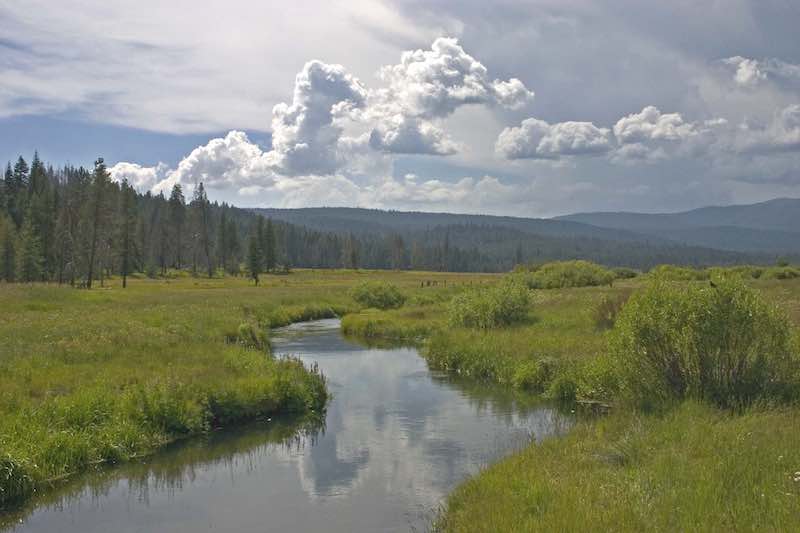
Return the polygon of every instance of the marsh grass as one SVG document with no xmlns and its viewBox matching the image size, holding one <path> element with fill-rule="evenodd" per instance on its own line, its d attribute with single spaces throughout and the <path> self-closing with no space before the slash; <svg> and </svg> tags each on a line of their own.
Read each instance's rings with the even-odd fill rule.
<svg viewBox="0 0 800 533">
<path fill-rule="evenodd" d="M 424 282 L 449 280 L 448 292 L 469 281 L 494 279 L 489 275 L 468 276 L 433 273 L 301 270 L 285 276 L 267 276 L 257 288 L 243 278 L 198 279 L 179 272 L 164 279 L 130 279 L 128 289 L 122 290 L 118 279 L 106 279 L 106 288 L 87 291 L 41 284 L 0 286 L 0 508 L 8 508 L 95 464 L 120 462 L 149 453 L 174 440 L 277 413 L 321 411 L 326 399 L 324 377 L 294 360 L 276 360 L 269 356 L 268 329 L 300 321 L 341 316 L 362 307 L 349 296 L 350 288 L 365 280 L 388 281 L 414 297 L 438 299 Z"/>
<path fill-rule="evenodd" d="M 438 531 L 467 532 L 524 531 L 528 532 L 573 531 L 794 531 L 800 518 L 800 483 L 794 480 L 794 473 L 800 469 L 800 448 L 798 438 L 800 412 L 797 408 L 753 409 L 737 416 L 700 403 L 688 402 L 661 416 L 624 411 L 582 422 L 564 437 L 547 439 L 484 470 L 480 475 L 466 481 L 449 496 L 434 529 Z"/>
</svg>

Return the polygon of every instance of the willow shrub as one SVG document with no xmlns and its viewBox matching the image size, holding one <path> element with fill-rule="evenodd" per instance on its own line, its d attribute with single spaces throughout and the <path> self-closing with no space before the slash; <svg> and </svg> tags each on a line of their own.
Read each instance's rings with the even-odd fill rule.
<svg viewBox="0 0 800 533">
<path fill-rule="evenodd" d="M 368 308 L 373 308 L 387 310 L 401 307 L 405 302 L 406 298 L 395 285 L 389 283 L 378 281 L 366 281 L 357 285 L 352 289 L 350 294 L 355 301 Z"/>
<path fill-rule="evenodd" d="M 617 277 L 614 272 L 600 265 L 584 260 L 573 260 L 547 263 L 537 267 L 534 271 L 523 274 L 523 278 L 528 287 L 534 289 L 551 289 L 575 287 L 610 285 Z"/>
<path fill-rule="evenodd" d="M 788 319 L 781 311 L 765 302 L 757 292 L 745 286 L 741 280 L 731 278 L 719 281 L 714 285 L 676 285 L 657 279 L 641 292 L 634 294 L 621 311 L 609 339 L 611 362 L 619 376 L 623 395 L 644 408 L 659 407 L 676 400 L 692 397 L 707 400 L 721 407 L 742 407 L 759 400 L 783 400 L 797 393 L 797 362 Z"/>
<path fill-rule="evenodd" d="M 448 307 L 448 322 L 451 326 L 481 329 L 489 329 L 506 326 L 524 320 L 527 314 L 530 303 L 529 290 L 516 279 L 507 279 L 496 285 L 469 290 L 454 297 Z"/>
</svg>

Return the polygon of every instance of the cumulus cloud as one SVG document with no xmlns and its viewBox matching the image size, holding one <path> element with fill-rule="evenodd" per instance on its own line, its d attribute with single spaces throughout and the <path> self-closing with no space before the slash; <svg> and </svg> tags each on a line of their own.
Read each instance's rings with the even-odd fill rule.
<svg viewBox="0 0 800 533">
<path fill-rule="evenodd" d="M 800 104 L 795 104 L 786 107 L 778 112 L 769 123 L 762 125 L 745 122 L 741 124 L 733 134 L 732 147 L 735 151 L 756 154 L 765 154 L 777 152 L 800 151 Z"/>
<path fill-rule="evenodd" d="M 430 50 L 418 50 L 402 52 L 400 64 L 383 67 L 380 72 L 380 78 L 389 84 L 389 88 L 379 93 L 383 100 L 399 107 L 408 115 L 428 119 L 448 116 L 460 106 L 468 104 L 498 104 L 514 108 L 524 104 L 534 96 L 519 80 L 513 79 L 506 81 L 490 80 L 486 67 L 464 51 L 456 38 L 442 38 L 435 39 Z"/>
<path fill-rule="evenodd" d="M 525 119 L 518 127 L 505 128 L 500 134 L 496 143 L 496 151 L 508 159 L 556 159 L 562 156 L 600 154 L 608 152 L 612 147 L 610 130 L 606 128 L 600 128 L 589 122 L 576 122 L 572 121 L 550 124 L 545 121 L 534 118 Z"/>
<path fill-rule="evenodd" d="M 467 105 L 495 105 L 515 109 L 532 100 L 534 95 L 519 79 L 499 80 L 490 78 L 486 66 L 464 51 L 456 38 L 437 38 L 429 50 L 418 50 L 402 52 L 400 63 L 383 67 L 378 75 L 388 86 L 371 92 L 368 116 L 377 122 L 372 138 L 374 147 L 387 152 L 447 155 L 455 152 L 457 148 L 436 123 L 449 116 L 458 108 Z"/>
<path fill-rule="evenodd" d="M 311 174 L 326 174 L 334 172 L 343 164 L 337 148 L 343 129 L 337 122 L 363 106 L 366 102 L 367 92 L 360 82 L 340 65 L 332 65 L 310 60 L 296 77 L 292 104 L 281 103 L 274 107 L 272 120 L 273 148 L 266 158 L 277 171 L 288 175 Z"/>
<path fill-rule="evenodd" d="M 728 124 L 724 119 L 715 119 L 703 122 L 695 121 L 686 121 L 680 113 L 663 113 L 654 106 L 647 106 L 641 112 L 628 115 L 618 120 L 612 129 L 619 148 L 612 154 L 615 160 L 633 160 L 662 159 L 672 155 L 701 155 L 717 141 L 717 131 Z"/>
<path fill-rule="evenodd" d="M 737 85 L 748 88 L 753 88 L 766 81 L 771 80 L 779 83 L 800 84 L 800 65 L 785 62 L 775 58 L 760 60 L 738 56 L 734 56 L 722 60 L 723 64 L 734 69 L 733 78 Z"/>
<path fill-rule="evenodd" d="M 264 203 L 257 200 L 269 198 L 269 204 L 284 207 L 323 206 L 341 206 L 390 207 L 401 205 L 409 208 L 438 205 L 458 209 L 496 205 L 514 200 L 516 188 L 505 184 L 496 178 L 488 176 L 478 179 L 467 177 L 454 182 L 435 179 L 421 180 L 412 174 L 398 180 L 386 174 L 365 181 L 339 173 L 298 175 L 290 176 L 276 172 L 270 160 L 272 152 L 265 151 L 249 140 L 244 132 L 232 131 L 224 137 L 212 139 L 206 144 L 196 148 L 182 160 L 175 169 L 170 170 L 162 163 L 151 168 L 131 163 L 118 163 L 111 168 L 112 177 L 118 180 L 125 178 L 144 189 L 167 194 L 175 184 L 181 184 L 187 192 L 192 191 L 197 183 L 203 182 L 209 191 L 234 192 L 241 201 L 257 205 Z"/>
<path fill-rule="evenodd" d="M 118 182 L 125 180 L 136 189 L 142 191 L 146 191 L 150 190 L 167 177 L 170 168 L 164 163 L 160 162 L 157 166 L 145 167 L 135 163 L 124 162 L 120 162 L 108 169 L 112 179 Z"/>
<path fill-rule="evenodd" d="M 391 117 L 386 117 L 370 134 L 370 146 L 377 150 L 391 153 L 408 154 L 450 155 L 458 151 L 458 144 L 451 140 L 443 130 L 430 122 L 398 114 Z"/>
</svg>

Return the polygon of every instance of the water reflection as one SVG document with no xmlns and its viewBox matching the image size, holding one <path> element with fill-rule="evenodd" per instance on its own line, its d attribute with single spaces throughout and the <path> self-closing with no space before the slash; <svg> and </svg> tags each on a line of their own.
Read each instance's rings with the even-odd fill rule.
<svg viewBox="0 0 800 533">
<path fill-rule="evenodd" d="M 402 531 L 425 526 L 431 509 L 460 481 L 488 463 L 530 441 L 566 430 L 572 419 L 513 392 L 429 372 L 414 348 L 381 348 L 358 346 L 340 337 L 337 320 L 287 327 L 274 338 L 274 351 L 317 363 L 328 378 L 334 397 L 327 412 L 324 430 L 305 421 L 281 421 L 220 433 L 176 445 L 145 462 L 99 471 L 37 502 L 17 531 L 198 531 Z"/>
</svg>

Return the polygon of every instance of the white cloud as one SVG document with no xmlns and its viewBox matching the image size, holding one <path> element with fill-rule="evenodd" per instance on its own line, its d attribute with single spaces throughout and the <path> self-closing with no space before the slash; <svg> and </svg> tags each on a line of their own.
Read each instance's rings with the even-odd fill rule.
<svg viewBox="0 0 800 533">
<path fill-rule="evenodd" d="M 614 161 L 657 160 L 677 156 L 695 156 L 702 155 L 718 140 L 718 131 L 728 124 L 724 119 L 714 119 L 703 122 L 693 121 L 686 121 L 680 113 L 663 113 L 654 106 L 647 106 L 641 112 L 628 115 L 618 120 L 612 129 L 619 147 L 613 154 Z"/>
<path fill-rule="evenodd" d="M 377 150 L 390 153 L 409 154 L 450 155 L 457 152 L 459 148 L 458 144 L 451 140 L 443 130 L 430 122 L 398 114 L 391 117 L 385 117 L 381 123 L 377 125 L 370 135 L 370 146 Z"/>
<path fill-rule="evenodd" d="M 513 78 L 506 81 L 491 79 L 485 66 L 463 50 L 456 38 L 441 38 L 435 39 L 430 50 L 403 51 L 399 64 L 384 66 L 378 75 L 389 86 L 371 91 L 369 106 L 366 116 L 377 123 L 372 136 L 372 146 L 387 152 L 448 155 L 457 152 L 457 144 L 443 132 L 439 123 L 460 107 L 468 105 L 497 105 L 512 109 L 520 108 L 535 96 L 520 80 Z"/>
<path fill-rule="evenodd" d="M 142 191 L 150 190 L 167 177 L 169 170 L 168 165 L 161 163 L 152 167 L 144 167 L 136 163 L 120 162 L 108 169 L 112 179 L 118 182 L 122 182 L 126 178 L 130 185 L 136 189 Z"/>
<path fill-rule="evenodd" d="M 399 107 L 406 115 L 429 119 L 449 116 L 458 106 L 470 104 L 498 104 L 514 108 L 524 104 L 534 96 L 519 80 L 513 79 L 506 81 L 490 80 L 486 67 L 463 50 L 457 39 L 440 37 L 434 41 L 430 50 L 404 51 L 399 64 L 383 67 L 380 72 L 380 78 L 389 84 L 388 88 L 379 92 L 381 104 Z"/>
<path fill-rule="evenodd" d="M 577 122 L 571 121 L 553 124 L 534 118 L 525 119 L 518 127 L 505 128 L 500 134 L 496 143 L 496 151 L 508 159 L 556 159 L 562 156 L 600 154 L 608 152 L 612 147 L 612 143 L 609 128 L 600 128 L 589 122 Z"/>
<path fill-rule="evenodd" d="M 723 64 L 735 69 L 733 76 L 734 81 L 740 86 L 748 88 L 753 88 L 766 81 L 771 80 L 779 83 L 800 84 L 800 65 L 790 63 L 774 58 L 760 60 L 738 56 L 734 56 L 722 60 Z"/>
<path fill-rule="evenodd" d="M 760 125 L 744 122 L 733 133 L 733 138 L 730 142 L 732 150 L 743 153 L 766 154 L 778 152 L 800 151 L 800 104 L 795 104 L 786 107 L 775 114 L 771 121 L 765 125 Z"/>
<path fill-rule="evenodd" d="M 336 122 L 365 105 L 367 92 L 360 82 L 340 65 L 330 65 L 317 61 L 308 61 L 296 78 L 292 104 L 279 103 L 273 108 L 272 131 L 272 150 L 266 157 L 278 172 L 289 175 L 310 174 L 326 174 L 335 172 L 343 163 L 337 147 L 343 130 Z"/>
</svg>

